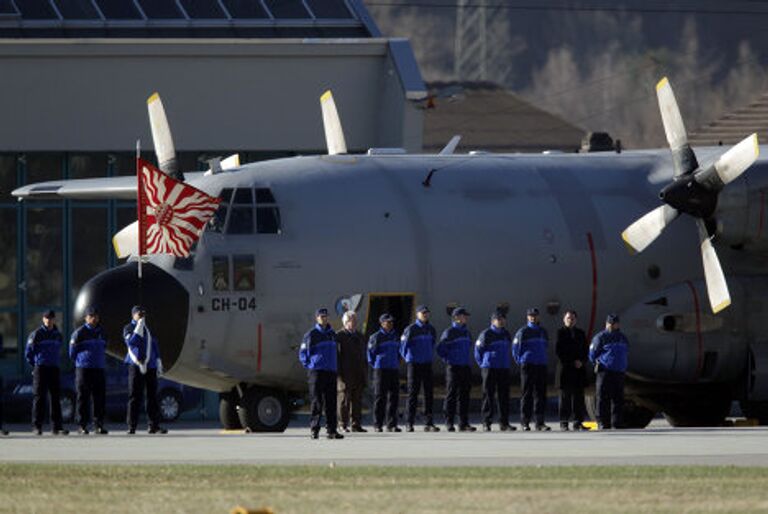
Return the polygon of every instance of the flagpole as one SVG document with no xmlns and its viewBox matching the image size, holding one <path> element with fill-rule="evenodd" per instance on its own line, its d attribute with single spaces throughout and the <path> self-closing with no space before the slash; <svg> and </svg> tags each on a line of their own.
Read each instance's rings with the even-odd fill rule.
<svg viewBox="0 0 768 514">
<path fill-rule="evenodd" d="M 136 163 L 137 185 L 137 219 L 141 225 L 141 206 L 140 195 L 142 194 L 141 189 L 140 171 L 139 167 L 140 151 L 140 139 L 137 139 L 136 144 Z M 141 241 L 138 241 L 138 275 L 140 294 L 141 297 L 142 264 L 142 246 Z M 138 237 L 142 238 L 141 230 L 138 230 Z"/>
</svg>

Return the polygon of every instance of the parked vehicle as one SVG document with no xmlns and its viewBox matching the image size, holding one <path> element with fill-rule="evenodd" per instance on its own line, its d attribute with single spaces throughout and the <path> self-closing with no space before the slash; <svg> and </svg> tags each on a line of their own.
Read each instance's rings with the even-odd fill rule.
<svg viewBox="0 0 768 514">
<path fill-rule="evenodd" d="M 199 406 L 202 398 L 203 390 L 161 378 L 158 382 L 158 400 L 162 422 L 174 422 L 182 413 Z M 106 372 L 106 414 L 108 419 L 121 421 L 125 419 L 128 396 L 128 380 L 126 366 L 116 359 L 108 358 Z M 4 417 L 8 420 L 18 421 L 29 420 L 33 394 L 31 375 L 12 379 L 6 379 L 3 394 Z M 61 385 L 61 399 L 62 415 L 65 422 L 70 423 L 75 421 L 76 404 L 75 379 L 74 371 L 62 374 Z"/>
</svg>

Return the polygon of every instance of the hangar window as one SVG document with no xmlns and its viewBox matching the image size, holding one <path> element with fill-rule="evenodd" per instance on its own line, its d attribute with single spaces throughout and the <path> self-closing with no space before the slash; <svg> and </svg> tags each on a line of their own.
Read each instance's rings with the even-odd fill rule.
<svg viewBox="0 0 768 514">
<path fill-rule="evenodd" d="M 235 291 L 253 291 L 255 287 L 255 264 L 253 255 L 234 255 L 233 258 L 234 282 L 234 287 Z"/>
<path fill-rule="evenodd" d="M 123 20 L 138 19 L 143 19 L 143 17 L 138 10 L 133 2 L 121 2 L 109 0 L 95 0 L 99 8 L 106 18 L 111 19 Z"/>
<path fill-rule="evenodd" d="M 223 3 L 233 18 L 256 19 L 267 19 L 269 16 L 259 2 L 254 2 L 250 0 L 223 0 Z"/>
<path fill-rule="evenodd" d="M 351 18 L 351 14 L 345 4 L 344 0 L 306 0 L 306 2 L 312 11 L 316 18 L 331 19 L 347 19 Z"/>
<path fill-rule="evenodd" d="M 50 4 L 47 0 L 16 0 L 15 3 L 23 18 L 40 19 L 58 19 L 57 15 Z"/>
<path fill-rule="evenodd" d="M 289 19 L 306 18 L 310 17 L 308 12 L 304 6 L 301 0 L 265 0 L 265 3 L 275 18 L 284 18 Z"/>
<path fill-rule="evenodd" d="M 212 256 L 212 277 L 213 289 L 216 291 L 225 291 L 229 290 L 229 259 L 225 256 Z"/>
<path fill-rule="evenodd" d="M 180 0 L 180 3 L 191 19 L 220 19 L 226 17 L 216 1 L 208 0 Z"/>
<path fill-rule="evenodd" d="M 181 13 L 175 0 L 138 0 L 140 5 L 148 19 L 174 19 L 183 18 L 182 13 Z"/>
<path fill-rule="evenodd" d="M 56 0 L 55 2 L 58 9 L 64 19 L 73 19 L 77 20 L 88 19 L 100 19 L 100 16 L 91 2 L 87 0 Z"/>
</svg>

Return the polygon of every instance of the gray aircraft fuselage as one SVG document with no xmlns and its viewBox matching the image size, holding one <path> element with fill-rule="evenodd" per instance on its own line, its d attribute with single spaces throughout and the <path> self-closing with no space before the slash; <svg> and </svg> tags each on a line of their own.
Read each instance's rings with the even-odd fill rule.
<svg viewBox="0 0 768 514">
<path fill-rule="evenodd" d="M 414 295 L 413 302 L 429 304 L 438 333 L 450 324 L 447 306 L 461 304 L 473 313 L 469 325 L 473 337 L 489 325 L 489 315 L 498 305 L 509 305 L 509 331 L 514 332 L 523 322 L 526 307 L 541 308 L 543 325 L 550 333 L 550 376 L 555 371 L 554 339 L 566 308 L 578 310 L 580 327 L 593 334 L 602 329 L 606 313 L 618 311 L 630 343 L 630 375 L 638 391 L 705 383 L 736 384 L 745 377 L 750 346 L 766 341 L 762 325 L 768 227 L 763 228 L 764 190 L 768 184 L 766 162 L 759 161 L 721 196 L 717 214 L 721 233 L 716 241 L 732 292 L 733 306 L 717 316 L 710 314 L 696 234 L 690 218 L 674 225 L 643 255 L 630 255 L 619 234 L 635 218 L 659 205 L 658 191 L 673 178 L 668 151 L 545 155 L 396 155 L 299 157 L 252 164 L 210 176 L 188 175 L 189 183 L 215 196 L 225 188 L 271 188 L 281 215 L 281 233 L 236 235 L 205 231 L 188 269 L 176 269 L 172 256 L 152 256 L 148 261 L 174 277 L 189 295 L 181 341 L 161 341 L 161 348 L 175 346 L 174 352 L 161 350 L 169 379 L 223 393 L 242 383 L 298 392 L 306 390 L 306 375 L 296 356 L 303 333 L 313 325 L 313 311 L 322 305 L 334 311 L 339 299 L 363 294 L 358 313 L 368 324 L 369 297 L 384 294 Z M 255 267 L 254 290 L 232 291 L 237 279 L 231 270 L 228 290 L 217 290 L 212 269 L 214 257 L 253 256 Z M 171 301 L 159 293 L 141 300 L 150 306 L 150 326 L 179 323 L 183 315 L 171 319 L 162 309 Z M 723 149 L 696 149 L 701 161 L 713 160 Z M 332 316 L 334 327 L 340 328 L 339 316 Z"/>
</svg>

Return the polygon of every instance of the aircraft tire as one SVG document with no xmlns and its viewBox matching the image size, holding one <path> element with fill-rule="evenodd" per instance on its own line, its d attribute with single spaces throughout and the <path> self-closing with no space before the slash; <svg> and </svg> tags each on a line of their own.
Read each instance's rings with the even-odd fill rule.
<svg viewBox="0 0 768 514">
<path fill-rule="evenodd" d="M 281 391 L 253 386 L 245 391 L 238 410 L 240 422 L 243 427 L 252 432 L 282 432 L 287 428 L 290 417 L 290 410 L 287 395 Z"/>
<path fill-rule="evenodd" d="M 723 426 L 724 422 L 730 411 L 731 400 L 728 394 L 711 394 L 713 395 L 682 396 L 670 399 L 662 404 L 662 409 L 664 416 L 673 427 L 694 427 Z"/>
<path fill-rule="evenodd" d="M 243 428 L 240 422 L 237 410 L 237 401 L 235 393 L 221 393 L 219 397 L 219 416 L 222 427 L 226 430 L 239 430 Z"/>
<path fill-rule="evenodd" d="M 623 416 L 624 420 L 624 428 L 631 429 L 639 429 L 646 428 L 657 414 L 656 411 L 646 407 L 628 396 L 625 400 Z M 586 407 L 588 416 L 593 420 L 597 420 L 596 396 L 587 394 L 585 398 Z"/>
<path fill-rule="evenodd" d="M 768 425 L 768 402 L 751 402 L 742 400 L 740 404 L 743 414 L 748 418 L 757 419 L 760 425 Z"/>
</svg>

